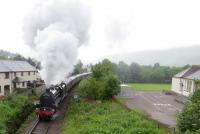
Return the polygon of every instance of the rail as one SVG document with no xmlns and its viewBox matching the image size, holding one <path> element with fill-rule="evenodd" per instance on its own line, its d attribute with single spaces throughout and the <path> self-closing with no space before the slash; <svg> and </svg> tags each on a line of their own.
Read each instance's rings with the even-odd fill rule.
<svg viewBox="0 0 200 134">
<path fill-rule="evenodd" d="M 24 134 L 47 134 L 48 130 L 50 125 L 49 122 L 40 122 L 38 118 L 37 117 L 35 121 L 27 133 Z"/>
</svg>

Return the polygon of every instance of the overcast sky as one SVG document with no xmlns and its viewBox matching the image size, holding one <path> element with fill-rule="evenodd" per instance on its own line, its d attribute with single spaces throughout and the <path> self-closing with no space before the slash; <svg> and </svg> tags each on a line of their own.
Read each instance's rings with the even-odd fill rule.
<svg viewBox="0 0 200 134">
<path fill-rule="evenodd" d="M 89 40 L 87 45 L 83 46 L 79 49 L 79 57 L 82 61 L 87 62 L 92 61 L 98 58 L 111 54 L 135 51 L 143 50 L 162 49 L 185 46 L 197 45 L 200 44 L 200 0 L 82 0 L 82 2 L 90 7 L 91 17 L 91 26 L 89 32 Z M 33 9 L 36 4 L 43 0 L 19 0 L 15 1 L 11 0 L 1 0 L 0 5 L 0 49 L 21 53 L 26 56 L 32 55 L 31 51 L 22 39 L 23 33 L 22 27 L 24 22 L 24 17 Z"/>
</svg>

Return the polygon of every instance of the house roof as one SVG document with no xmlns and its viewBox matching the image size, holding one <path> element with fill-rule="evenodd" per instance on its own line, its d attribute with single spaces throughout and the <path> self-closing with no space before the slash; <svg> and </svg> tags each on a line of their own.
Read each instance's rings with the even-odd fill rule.
<svg viewBox="0 0 200 134">
<path fill-rule="evenodd" d="M 38 70 L 27 62 L 26 61 L 22 61 L 6 60 L 0 60 L 0 72 L 11 72 L 26 71 L 36 71 Z"/>
<path fill-rule="evenodd" d="M 175 75 L 175 77 L 186 78 L 191 79 L 200 80 L 200 65 L 194 65 L 190 67 Z"/>
</svg>

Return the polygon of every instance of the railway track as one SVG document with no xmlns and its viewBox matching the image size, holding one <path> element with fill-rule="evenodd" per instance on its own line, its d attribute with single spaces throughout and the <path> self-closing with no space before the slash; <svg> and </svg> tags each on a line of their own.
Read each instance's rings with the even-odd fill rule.
<svg viewBox="0 0 200 134">
<path fill-rule="evenodd" d="M 50 128 L 50 123 L 48 122 L 40 122 L 38 118 L 36 118 L 33 124 L 29 130 L 26 134 L 47 134 L 48 132 L 49 126 Z"/>
<path fill-rule="evenodd" d="M 57 109 L 57 114 L 56 114 L 54 119 L 51 121 L 47 122 L 43 121 L 39 121 L 39 118 L 35 118 L 26 129 L 23 134 L 48 134 L 46 133 L 53 134 L 57 134 L 61 132 L 60 127 L 61 123 L 62 124 L 66 110 L 68 109 L 66 109 L 67 107 L 65 106 L 69 105 L 69 102 L 71 98 L 72 98 L 74 93 L 73 89 L 74 89 L 76 85 L 72 86 L 70 90 L 69 90 L 67 95 Z"/>
</svg>

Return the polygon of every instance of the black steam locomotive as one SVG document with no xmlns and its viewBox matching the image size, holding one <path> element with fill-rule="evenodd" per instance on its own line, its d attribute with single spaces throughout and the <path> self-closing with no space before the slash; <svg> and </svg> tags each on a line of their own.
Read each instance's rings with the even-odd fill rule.
<svg viewBox="0 0 200 134">
<path fill-rule="evenodd" d="M 61 82 L 60 84 L 47 88 L 45 92 L 40 96 L 40 100 L 38 106 L 37 104 L 36 112 L 40 120 L 47 119 L 51 119 L 56 112 L 59 105 L 68 94 L 71 89 L 83 79 L 89 75 L 91 73 L 84 73 L 82 74 L 76 75 L 71 77 L 64 82 Z"/>
</svg>

